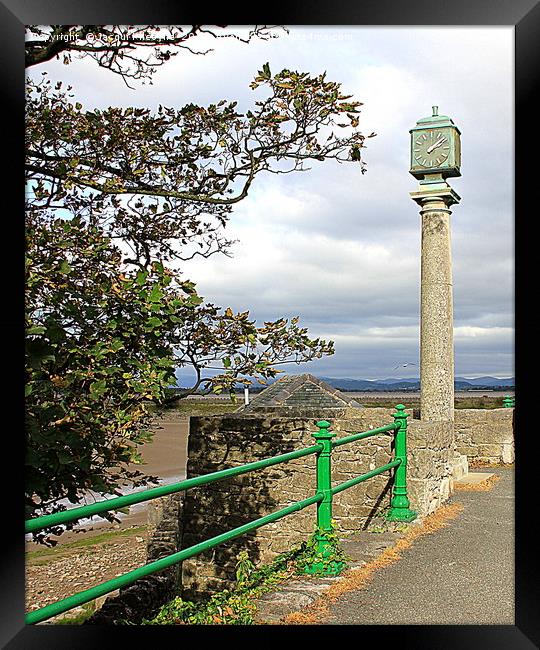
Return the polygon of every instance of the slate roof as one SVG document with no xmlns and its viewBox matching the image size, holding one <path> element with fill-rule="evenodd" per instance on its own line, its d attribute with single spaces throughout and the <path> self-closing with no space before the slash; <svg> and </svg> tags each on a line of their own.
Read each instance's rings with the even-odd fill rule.
<svg viewBox="0 0 540 650">
<path fill-rule="evenodd" d="M 294 411 L 294 416 L 304 414 L 308 415 L 314 413 L 319 417 L 326 417 L 324 413 L 335 413 L 336 409 L 343 409 L 360 406 L 357 402 L 318 378 L 310 374 L 286 375 L 252 398 L 249 405 L 242 407 L 241 412 L 246 413 L 261 411 L 285 413 Z"/>
</svg>

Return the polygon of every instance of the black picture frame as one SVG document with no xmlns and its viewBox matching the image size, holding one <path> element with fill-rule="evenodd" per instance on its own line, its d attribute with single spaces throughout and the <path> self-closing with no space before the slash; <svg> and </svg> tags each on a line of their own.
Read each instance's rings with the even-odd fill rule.
<svg viewBox="0 0 540 650">
<path fill-rule="evenodd" d="M 4 174 L 3 208 L 6 238 L 5 258 L 14 257 L 6 273 L 3 327 L 5 354 L 15 353 L 13 365 L 5 364 L 4 373 L 10 380 L 3 396 L 10 410 L 15 410 L 22 391 L 12 370 L 23 366 L 17 353 L 22 347 L 22 273 L 18 273 L 24 242 L 23 220 L 18 220 L 23 210 L 22 180 L 24 125 L 24 25 L 29 24 L 142 24 L 191 24 L 195 23 L 232 24 L 338 25 L 469 26 L 507 25 L 515 27 L 515 215 L 516 259 L 515 284 L 516 316 L 516 443 L 516 626 L 369 626 L 386 646 L 398 642 L 400 647 L 429 650 L 526 649 L 540 647 L 538 580 L 534 574 L 537 540 L 531 533 L 538 507 L 535 498 L 536 448 L 535 416 L 527 390 L 537 368 L 534 345 L 537 334 L 536 318 L 529 318 L 529 310 L 536 300 L 527 288 L 537 286 L 524 259 L 536 256 L 530 247 L 535 238 L 536 215 L 532 210 L 538 199 L 533 197 L 535 168 L 530 145 L 531 128 L 537 120 L 533 94 L 538 85 L 540 54 L 540 3 L 536 0 L 410 0 L 406 4 L 389 0 L 371 0 L 325 3 L 319 0 L 267 7 L 268 15 L 263 17 L 262 9 L 231 7 L 206 15 L 204 22 L 192 6 L 164 0 L 106 0 L 1 0 L 0 5 L 0 35 L 4 153 L 9 152 L 9 164 Z M 79 626 L 24 626 L 24 546 L 22 528 L 23 498 L 23 475 L 17 470 L 18 478 L 5 478 L 10 489 L 4 489 L 4 515 L 9 526 L 3 540 L 0 621 L 0 646 L 11 649 L 95 648 L 123 644 L 146 646 L 169 634 L 173 643 L 216 635 L 221 643 L 249 634 L 256 637 L 261 628 L 209 627 L 156 628 Z M 5 433 L 10 467 L 23 467 L 22 416 Z M 365 630 L 336 625 L 331 631 L 333 642 L 366 643 Z M 314 631 L 303 626 L 266 626 L 264 632 L 292 640 Z M 8 136 L 14 139 L 8 148 Z"/>
</svg>

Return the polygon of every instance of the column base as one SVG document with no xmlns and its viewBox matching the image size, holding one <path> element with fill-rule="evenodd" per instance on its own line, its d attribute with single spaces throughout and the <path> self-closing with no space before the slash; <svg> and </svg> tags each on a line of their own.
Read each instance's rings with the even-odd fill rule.
<svg viewBox="0 0 540 650">
<path fill-rule="evenodd" d="M 417 518 L 417 513 L 407 508 L 390 508 L 390 510 L 386 513 L 385 518 L 390 521 L 407 522 L 411 522 Z"/>
</svg>

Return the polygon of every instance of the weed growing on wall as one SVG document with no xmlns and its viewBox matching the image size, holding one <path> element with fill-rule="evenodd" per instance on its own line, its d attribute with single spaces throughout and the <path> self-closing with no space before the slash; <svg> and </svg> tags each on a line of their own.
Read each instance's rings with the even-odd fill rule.
<svg viewBox="0 0 540 650">
<path fill-rule="evenodd" d="M 196 603 L 185 601 L 180 597 L 175 598 L 161 608 L 159 612 L 153 619 L 143 620 L 142 625 L 170 625 L 203 624 L 249 625 L 253 624 L 256 611 L 255 599 L 272 589 L 277 585 L 298 574 L 304 574 L 307 568 L 315 564 L 318 568 L 310 573 L 321 576 L 329 566 L 345 563 L 346 558 L 340 546 L 338 537 L 334 530 L 327 532 L 316 529 L 312 536 L 293 550 L 281 554 L 272 562 L 257 568 L 250 559 L 247 552 L 243 551 L 238 554 L 235 574 L 236 582 L 232 589 L 225 589 L 215 594 L 205 601 Z M 322 535 L 329 542 L 330 552 L 323 557 L 318 551 L 318 541 Z M 126 621 L 121 621 L 122 624 L 131 624 Z"/>
</svg>

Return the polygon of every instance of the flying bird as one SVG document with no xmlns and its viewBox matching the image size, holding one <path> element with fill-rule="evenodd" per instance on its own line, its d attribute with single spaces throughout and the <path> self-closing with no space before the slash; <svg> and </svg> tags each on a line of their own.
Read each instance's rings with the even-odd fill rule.
<svg viewBox="0 0 540 650">
<path fill-rule="evenodd" d="M 394 369 L 397 369 L 401 367 L 406 367 L 412 365 L 417 365 L 414 363 L 404 363 L 406 364 L 402 364 L 395 367 Z"/>
</svg>

